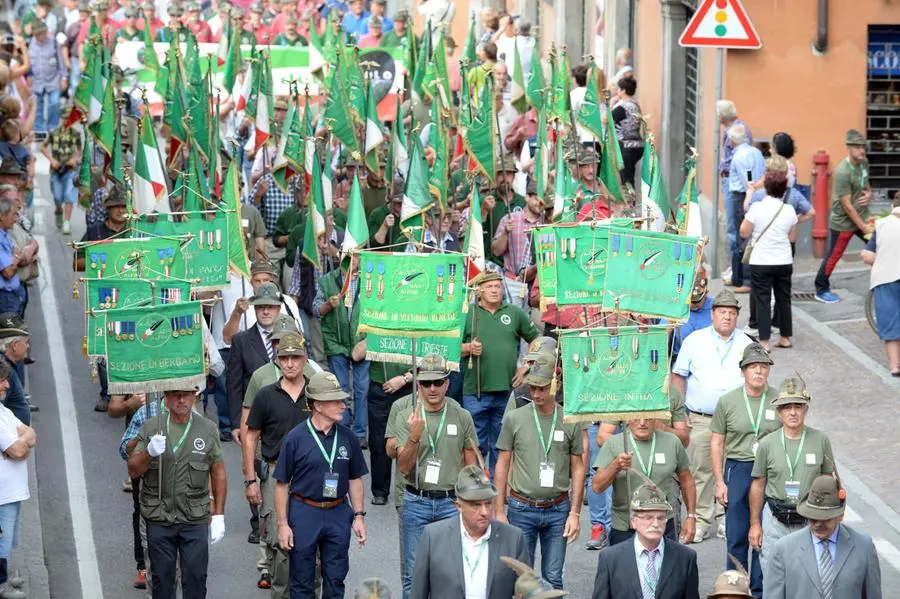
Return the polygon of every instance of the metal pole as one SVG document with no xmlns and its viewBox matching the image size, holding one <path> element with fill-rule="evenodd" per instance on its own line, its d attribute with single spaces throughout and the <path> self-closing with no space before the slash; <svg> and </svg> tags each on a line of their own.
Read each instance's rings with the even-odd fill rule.
<svg viewBox="0 0 900 599">
<path fill-rule="evenodd" d="M 718 239 L 719 235 L 719 206 L 721 185 L 719 179 L 719 166 L 721 151 L 721 140 L 719 119 L 717 113 L 713 129 L 715 138 L 713 173 L 713 214 L 711 232 L 710 236 L 712 249 L 711 272 L 712 279 L 718 277 L 719 273 L 718 261 L 719 249 Z M 716 52 L 716 79 L 715 90 L 717 102 L 722 99 L 724 60 L 724 49 L 718 48 Z"/>
<path fill-rule="evenodd" d="M 416 352 L 416 338 L 414 335 L 411 339 L 411 353 L 412 395 L 413 399 L 412 406 L 413 414 L 419 408 L 418 401 L 417 375 Z M 414 485 L 418 488 L 419 481 L 418 460 L 416 460 L 415 477 Z"/>
</svg>

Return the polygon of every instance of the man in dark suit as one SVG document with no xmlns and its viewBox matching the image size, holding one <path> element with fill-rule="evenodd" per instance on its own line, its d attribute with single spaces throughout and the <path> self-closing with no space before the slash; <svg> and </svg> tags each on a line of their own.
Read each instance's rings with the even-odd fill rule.
<svg viewBox="0 0 900 599">
<path fill-rule="evenodd" d="M 811 486 L 808 496 L 797 508 L 797 512 L 809 520 L 809 525 L 782 538 L 775 545 L 764 578 L 764 595 L 766 599 L 882 599 L 880 567 L 876 549 L 870 536 L 841 524 L 845 507 L 846 494 L 833 474 L 818 475 Z"/>
<path fill-rule="evenodd" d="M 648 480 L 633 493 L 631 504 L 631 526 L 635 531 L 634 542 L 624 542 L 600 552 L 592 599 L 699 599 L 699 579 L 696 553 L 690 548 L 663 538 L 668 517 L 672 509 L 657 486 Z"/>
<path fill-rule="evenodd" d="M 461 516 L 435 522 L 425 527 L 418 547 L 412 577 L 409 599 L 465 599 L 467 588 L 485 588 L 484 596 L 488 599 L 507 599 L 513 596 L 517 575 L 510 569 L 502 567 L 498 557 L 509 556 L 523 562 L 529 559 L 523 534 L 519 529 L 490 519 L 493 513 L 492 503 L 497 491 L 482 469 L 471 464 L 460 471 L 455 489 L 457 507 Z"/>
</svg>

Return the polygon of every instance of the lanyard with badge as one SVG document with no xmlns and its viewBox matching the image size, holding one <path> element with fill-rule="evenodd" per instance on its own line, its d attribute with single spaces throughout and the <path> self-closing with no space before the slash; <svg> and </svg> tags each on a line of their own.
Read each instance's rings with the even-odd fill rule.
<svg viewBox="0 0 900 599">
<path fill-rule="evenodd" d="M 655 454 L 656 442 L 656 438 L 655 431 L 653 432 L 650 446 L 650 450 L 648 459 L 649 463 L 649 468 L 645 463 L 637 446 L 637 443 L 629 429 L 628 433 L 630 440 L 635 449 L 635 455 L 642 471 L 650 479 L 655 457 L 655 463 L 665 464 L 665 453 Z"/>
<path fill-rule="evenodd" d="M 484 539 L 478 543 L 478 551 L 477 556 L 473 563 L 469 558 L 467 549 L 463 551 L 463 556 L 467 569 L 468 567 L 469 580 L 473 579 L 476 572 L 488 545 L 488 539 Z"/>
<path fill-rule="evenodd" d="M 784 429 L 781 430 L 781 438 L 785 459 L 788 469 L 789 479 L 785 483 L 785 492 L 786 500 L 795 504 L 800 500 L 800 482 L 795 479 L 795 474 L 803 448 L 807 431 L 804 427 L 794 460 L 792 462 L 787 452 Z"/>
<path fill-rule="evenodd" d="M 192 427 L 193 414 L 192 410 L 189 420 L 185 429 L 178 441 L 171 447 L 173 455 L 177 457 L 177 455 L 184 442 Z M 170 415 L 167 415 L 166 430 L 167 437 L 170 437 Z"/>
<path fill-rule="evenodd" d="M 532 402 L 534 420 L 538 436 L 543 452 L 543 459 L 539 465 L 539 486 L 542 488 L 550 488 L 554 487 L 555 479 L 555 469 L 554 465 L 549 459 L 549 453 L 551 448 L 551 444 L 555 433 L 558 413 L 558 408 L 554 405 L 554 411 L 551 423 L 550 432 L 546 441 L 545 441 L 540 424 L 536 407 Z"/>
<path fill-rule="evenodd" d="M 727 342 L 723 342 L 726 348 L 724 355 L 719 351 L 719 340 L 721 337 L 713 329 L 712 334 L 714 337 L 714 348 L 718 357 L 720 361 L 720 366 L 723 366 L 726 359 L 730 353 L 735 338 L 734 333 Z"/>
<path fill-rule="evenodd" d="M 424 407 L 420 401 L 419 406 L 422 418 L 424 422 L 424 432 L 428 439 L 430 446 L 432 455 L 426 462 L 426 469 L 424 481 L 427 484 L 437 485 L 439 479 L 441 464 L 441 460 L 436 456 L 437 445 L 444 427 L 447 409 L 447 403 L 445 402 L 435 436 L 433 438 L 430 433 Z"/>
<path fill-rule="evenodd" d="M 333 472 L 333 463 L 336 455 L 338 433 L 336 428 L 330 455 L 326 452 L 324 447 L 312 425 L 310 419 L 306 419 L 307 426 L 321 453 L 329 466 L 329 472 L 324 476 L 323 493 L 323 497 L 331 499 L 337 498 L 339 475 Z"/>
<path fill-rule="evenodd" d="M 745 406 L 754 434 L 755 440 L 752 446 L 752 452 L 754 456 L 756 455 L 758 448 L 759 431 L 762 420 L 767 392 L 768 391 L 764 391 L 760 399 L 760 404 L 757 413 L 756 419 L 754 420 L 748 395 L 746 391 L 746 386 L 743 389 L 743 395 Z"/>
</svg>

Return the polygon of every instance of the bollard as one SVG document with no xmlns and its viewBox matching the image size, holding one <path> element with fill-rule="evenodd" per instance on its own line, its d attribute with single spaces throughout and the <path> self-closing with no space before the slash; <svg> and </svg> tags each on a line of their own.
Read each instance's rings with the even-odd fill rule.
<svg viewBox="0 0 900 599">
<path fill-rule="evenodd" d="M 829 193 L 829 180 L 831 173 L 828 166 L 830 158 L 826 151 L 820 150 L 813 157 L 814 166 L 812 172 L 812 176 L 814 180 L 813 203 L 816 213 L 812 230 L 814 256 L 819 259 L 824 256 L 826 249 L 826 240 L 828 236 L 829 228 L 828 224 L 830 204 Z"/>
</svg>

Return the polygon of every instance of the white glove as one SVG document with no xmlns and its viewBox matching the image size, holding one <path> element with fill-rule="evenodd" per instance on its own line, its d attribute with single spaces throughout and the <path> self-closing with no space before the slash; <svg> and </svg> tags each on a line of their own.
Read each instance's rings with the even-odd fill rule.
<svg viewBox="0 0 900 599">
<path fill-rule="evenodd" d="M 166 448 L 166 436 L 161 434 L 157 434 L 152 436 L 147 446 L 147 451 L 151 457 L 157 457 L 164 453 Z"/>
<path fill-rule="evenodd" d="M 225 534 L 225 526 L 224 515 L 212 515 L 210 525 L 210 531 L 211 543 L 215 544 L 222 540 Z"/>
</svg>

